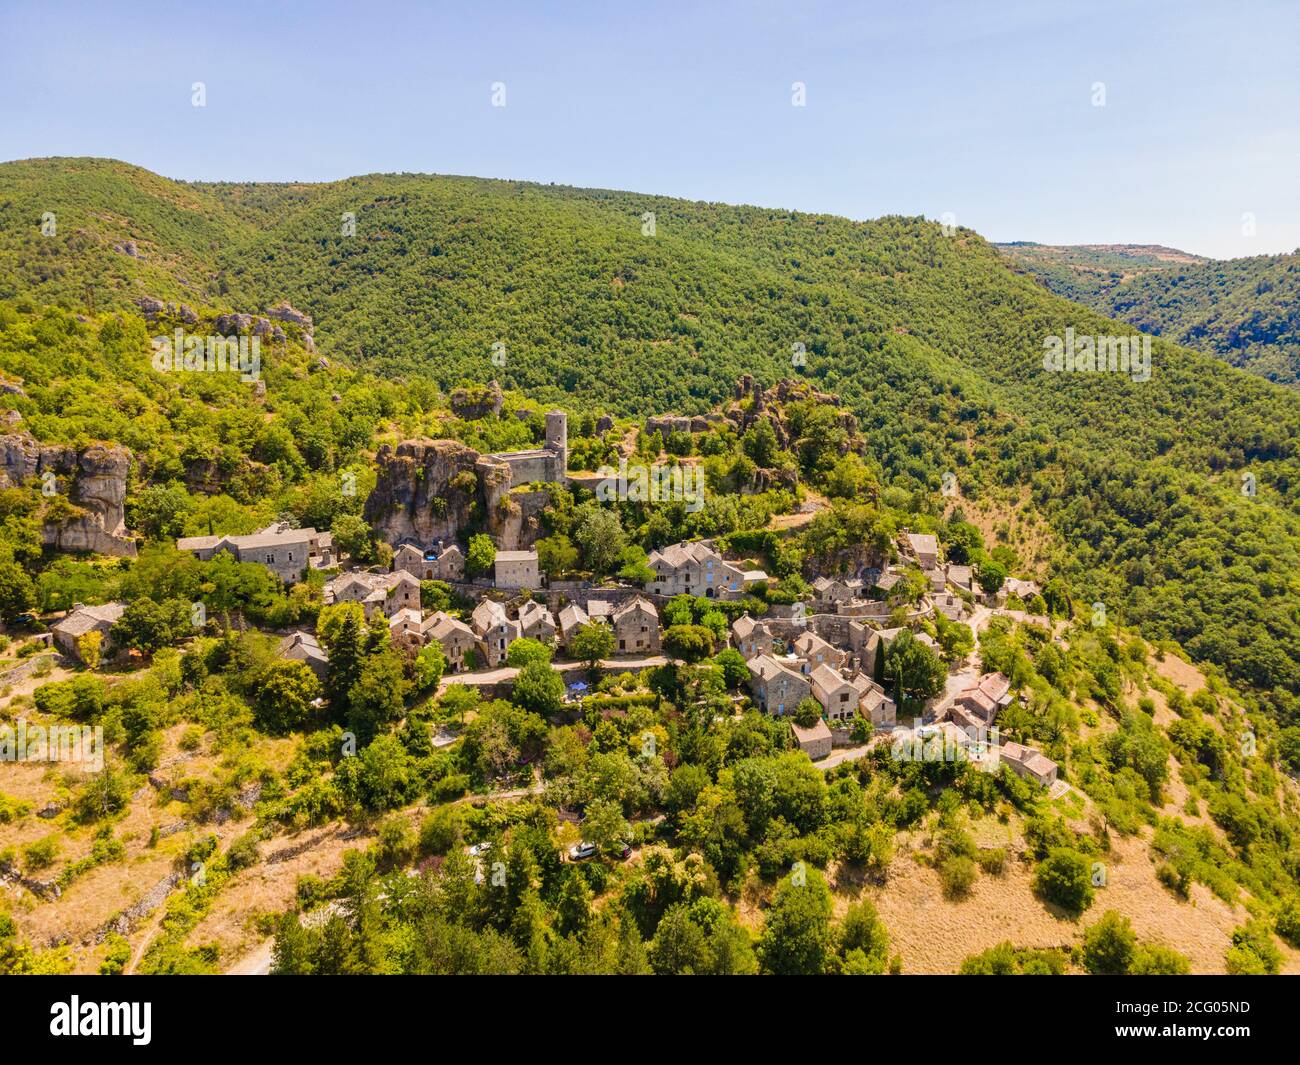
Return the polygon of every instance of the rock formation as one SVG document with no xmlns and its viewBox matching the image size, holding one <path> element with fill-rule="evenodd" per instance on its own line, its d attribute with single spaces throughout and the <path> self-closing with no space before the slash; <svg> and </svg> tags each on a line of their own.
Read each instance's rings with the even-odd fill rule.
<svg viewBox="0 0 1300 1065">
<path fill-rule="evenodd" d="M 463 540 L 470 532 L 482 530 L 493 536 L 501 550 L 527 549 L 534 543 L 540 531 L 539 515 L 550 500 L 546 490 L 516 490 L 511 456 L 485 455 L 459 441 L 422 439 L 403 441 L 396 446 L 384 445 L 376 456 L 377 482 L 365 505 L 364 517 L 380 537 L 392 544 L 410 540 L 422 545 Z"/>
<path fill-rule="evenodd" d="M 66 445 L 42 445 L 26 432 L 0 436 L 0 488 L 21 486 L 34 480 L 52 484 L 56 493 L 53 499 L 63 498 L 71 507 L 53 510 L 55 517 L 43 525 L 43 541 L 58 550 L 133 557 L 136 553 L 135 542 L 125 534 L 124 503 L 132 454 L 124 447 L 99 443 L 80 450 Z"/>
</svg>

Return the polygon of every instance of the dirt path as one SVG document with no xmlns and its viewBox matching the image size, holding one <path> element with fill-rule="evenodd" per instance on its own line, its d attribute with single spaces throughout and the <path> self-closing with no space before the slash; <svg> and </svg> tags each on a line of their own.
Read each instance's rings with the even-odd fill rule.
<svg viewBox="0 0 1300 1065">
<path fill-rule="evenodd" d="M 782 532 L 800 529 L 810 523 L 817 515 L 831 507 L 828 499 L 810 489 L 806 489 L 805 501 L 797 512 L 791 514 L 775 515 L 770 519 L 767 528 L 773 531 Z"/>
</svg>

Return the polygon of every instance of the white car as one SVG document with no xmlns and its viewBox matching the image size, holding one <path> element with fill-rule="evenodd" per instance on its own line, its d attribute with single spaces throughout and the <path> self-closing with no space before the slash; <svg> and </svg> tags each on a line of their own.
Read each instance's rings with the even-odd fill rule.
<svg viewBox="0 0 1300 1065">
<path fill-rule="evenodd" d="M 595 856 L 597 852 L 596 844 L 584 841 L 573 845 L 569 850 L 569 856 L 572 861 L 579 861 L 586 860 Z"/>
<path fill-rule="evenodd" d="M 492 849 L 492 843 L 489 841 L 485 841 L 471 846 L 468 852 L 471 857 L 478 857 L 487 853 Z"/>
</svg>

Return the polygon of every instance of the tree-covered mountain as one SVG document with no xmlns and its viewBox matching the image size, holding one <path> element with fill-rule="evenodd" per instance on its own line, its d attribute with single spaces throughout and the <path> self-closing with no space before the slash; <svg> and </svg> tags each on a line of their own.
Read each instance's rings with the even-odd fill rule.
<svg viewBox="0 0 1300 1065">
<path fill-rule="evenodd" d="M 997 245 L 1009 259 L 1041 280 L 1050 290 L 1138 328 L 1216 356 L 1233 365 L 1293 388 L 1300 381 L 1300 253 L 1216 261 L 1161 247 L 1120 245 L 1052 246 L 1021 242 Z"/>
<path fill-rule="evenodd" d="M 15 301 L 9 346 L 54 378 L 49 395 L 74 391 L 86 368 L 68 359 L 59 329 L 93 350 L 101 323 L 77 323 L 76 314 L 115 312 L 135 322 L 141 297 L 188 303 L 203 315 L 265 309 L 285 299 L 315 318 L 315 345 L 337 368 L 407 382 L 403 400 L 360 381 L 318 426 L 299 377 L 289 446 L 329 433 L 304 464 L 304 478 L 356 454 L 364 435 L 402 418 L 413 380 L 449 387 L 493 378 L 542 402 L 625 415 L 704 412 L 722 401 L 742 373 L 769 383 L 795 370 L 852 408 L 890 490 L 922 512 L 939 513 L 945 472 L 954 472 L 963 500 L 1011 499 L 1045 517 L 1053 534 L 1049 572 L 1155 637 L 1177 639 L 1195 657 L 1216 663 L 1287 719 L 1300 717 L 1300 523 L 1297 519 L 1300 396 L 1165 339 L 1155 340 L 1149 381 L 1118 373 L 1051 373 L 1044 369 L 1044 343 L 1049 337 L 1126 335 L 1130 330 L 1010 269 L 998 250 L 968 229 L 950 234 L 923 219 L 888 217 L 869 222 L 610 191 L 426 175 L 373 175 L 320 185 L 185 184 L 110 160 L 46 159 L 0 165 L 0 299 Z M 223 447 L 272 464 L 286 441 L 266 442 L 245 411 Z M 190 431 L 179 406 L 160 407 L 181 439 Z M 53 439 L 65 429 L 52 406 L 37 423 Z M 96 392 L 107 411 L 127 402 L 101 387 Z M 52 236 L 41 231 L 47 213 L 57 221 Z"/>
</svg>

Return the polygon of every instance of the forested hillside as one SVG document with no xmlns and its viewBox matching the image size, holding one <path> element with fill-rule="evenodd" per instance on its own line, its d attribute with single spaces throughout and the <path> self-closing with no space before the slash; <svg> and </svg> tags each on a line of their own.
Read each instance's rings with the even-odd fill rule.
<svg viewBox="0 0 1300 1065">
<path fill-rule="evenodd" d="M 1101 313 L 1223 359 L 1230 364 L 1290 387 L 1300 382 L 1300 255 L 1261 256 L 1222 261 L 1208 260 L 1167 249 L 1121 246 L 1052 247 L 1028 243 L 998 245 L 1006 256 L 1040 279 L 1051 291 L 1090 306 Z"/>
<path fill-rule="evenodd" d="M 890 488 L 922 510 L 938 510 L 943 473 L 953 471 L 966 501 L 1030 493 L 1060 545 L 1050 565 L 1080 599 L 1098 601 L 1154 638 L 1176 638 L 1193 656 L 1216 663 L 1287 721 L 1300 720 L 1300 524 L 1297 520 L 1300 396 L 1164 339 L 1155 341 L 1150 381 L 1115 373 L 1052 374 L 1042 368 L 1047 336 L 1127 334 L 1128 330 L 1012 271 L 997 250 L 968 229 L 949 234 L 922 219 L 891 217 L 868 222 L 605 191 L 423 175 L 375 175 L 316 186 L 182 184 L 112 161 L 55 159 L 0 166 L 0 298 L 13 299 L 5 370 L 12 375 L 53 378 L 23 412 L 41 437 L 57 440 L 74 432 L 56 396 L 89 394 L 104 418 L 81 417 L 76 432 L 103 426 L 139 446 L 138 398 L 93 383 L 105 371 L 67 353 L 145 344 L 135 301 L 145 296 L 187 302 L 202 314 L 262 310 L 284 299 L 315 317 L 315 343 L 334 368 L 448 387 L 493 378 L 542 402 L 625 415 L 704 412 L 724 398 L 742 373 L 769 382 L 791 374 L 794 344 L 807 352 L 802 374 L 852 407 Z M 290 472 L 303 483 L 357 456 L 395 407 L 376 380 L 328 411 L 329 438 L 309 454 L 304 442 L 319 431 L 305 381 L 289 440 L 257 441 L 264 428 L 221 436 L 221 447 Z M 177 435 L 144 442 L 146 476 L 168 476 L 155 452 L 209 446 L 187 436 L 214 415 L 169 402 L 151 408 Z M 90 310 L 123 312 L 125 337 L 74 318 Z M 58 219 L 54 236 L 40 231 L 46 211 Z M 506 345 L 504 366 L 490 361 L 497 342 Z M 343 235 L 345 214 L 355 219 L 355 235 Z"/>
</svg>

